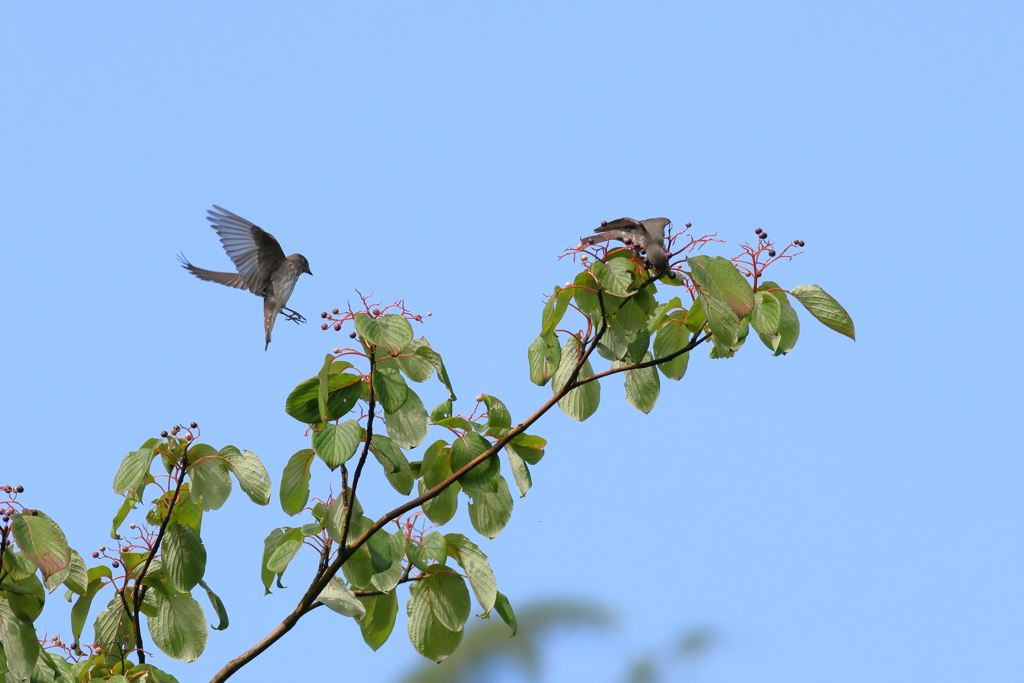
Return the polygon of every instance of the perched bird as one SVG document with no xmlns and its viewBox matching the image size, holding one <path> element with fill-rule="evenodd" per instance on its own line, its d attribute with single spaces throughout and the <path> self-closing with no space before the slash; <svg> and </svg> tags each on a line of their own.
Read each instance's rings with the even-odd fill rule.
<svg viewBox="0 0 1024 683">
<path fill-rule="evenodd" d="M 239 289 L 245 289 L 264 298 L 264 323 L 266 335 L 265 351 L 271 340 L 271 334 L 278 313 L 297 323 L 307 322 L 302 315 L 285 306 L 301 273 L 312 274 L 306 257 L 296 253 L 286 257 L 278 242 L 271 234 L 236 214 L 214 205 L 214 210 L 208 210 L 208 219 L 218 234 L 225 250 L 236 266 L 237 273 L 210 271 L 193 266 L 183 255 L 178 255 L 184 268 L 199 278 Z"/>
<path fill-rule="evenodd" d="M 641 252 L 645 254 L 650 267 L 660 275 L 668 270 L 669 262 L 664 243 L 664 229 L 672 220 L 662 217 L 645 219 L 641 221 L 632 218 L 625 217 L 608 222 L 602 222 L 601 226 L 594 231 L 598 235 L 580 238 L 583 244 L 593 244 L 614 239 L 621 241 L 628 245 L 637 245 Z"/>
</svg>

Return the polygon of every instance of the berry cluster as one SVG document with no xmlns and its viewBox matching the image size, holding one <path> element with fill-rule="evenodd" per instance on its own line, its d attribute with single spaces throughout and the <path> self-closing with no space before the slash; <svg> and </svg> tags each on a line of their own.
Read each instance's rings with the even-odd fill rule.
<svg viewBox="0 0 1024 683">
<path fill-rule="evenodd" d="M 188 428 L 180 424 L 173 427 L 169 432 L 166 430 L 160 432 L 161 438 L 168 438 L 168 436 L 177 436 L 182 429 L 186 430 L 185 439 L 191 441 L 194 437 L 190 430 L 193 429 L 198 429 L 198 423 L 194 421 L 189 424 Z"/>
<path fill-rule="evenodd" d="M 16 514 L 17 510 L 9 504 L 14 502 L 18 494 L 24 492 L 24 487 L 20 485 L 4 485 L 0 487 L 0 492 L 9 494 L 9 499 L 0 503 L 0 518 L 5 524 L 9 522 L 12 515 Z M 31 514 L 36 514 L 36 511 L 31 511 Z"/>
</svg>

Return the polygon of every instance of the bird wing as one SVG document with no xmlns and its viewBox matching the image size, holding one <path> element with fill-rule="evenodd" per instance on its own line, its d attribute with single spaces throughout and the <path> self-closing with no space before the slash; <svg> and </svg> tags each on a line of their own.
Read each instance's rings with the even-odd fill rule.
<svg viewBox="0 0 1024 683">
<path fill-rule="evenodd" d="M 645 231 L 650 239 L 660 242 L 664 241 L 664 228 L 671 223 L 670 219 L 662 217 L 645 219 L 641 222 Z"/>
<path fill-rule="evenodd" d="M 286 258 L 277 240 L 269 233 L 245 219 L 214 204 L 214 210 L 208 210 L 208 218 L 217 232 L 226 252 L 233 261 L 244 284 L 240 286 L 233 284 L 228 285 L 247 289 L 255 294 L 263 295 L 272 275 Z"/>
<path fill-rule="evenodd" d="M 594 229 L 595 235 L 581 238 L 581 242 L 586 243 L 593 244 L 614 239 L 622 241 L 626 236 L 635 239 L 643 232 L 643 227 L 640 222 L 628 217 L 625 217 L 604 223 L 601 227 Z"/>
</svg>

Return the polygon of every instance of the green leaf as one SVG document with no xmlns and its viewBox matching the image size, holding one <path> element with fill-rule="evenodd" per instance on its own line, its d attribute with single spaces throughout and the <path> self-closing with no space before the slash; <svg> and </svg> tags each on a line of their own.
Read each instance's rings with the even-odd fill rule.
<svg viewBox="0 0 1024 683">
<path fill-rule="evenodd" d="M 480 434 L 471 431 L 454 440 L 451 447 L 450 464 L 452 471 L 456 472 L 466 466 L 474 459 L 492 448 L 492 444 Z M 500 470 L 500 463 L 496 455 L 487 458 L 459 477 L 459 482 L 463 488 L 468 491 L 487 486 Z"/>
<path fill-rule="evenodd" d="M 435 497 L 424 502 L 422 506 L 423 511 L 434 525 L 444 525 L 453 518 L 457 510 L 458 502 L 458 493 L 461 489 L 459 483 L 455 482 Z M 421 479 L 418 483 L 418 495 L 424 495 L 430 487 Z"/>
<path fill-rule="evenodd" d="M 119 527 L 124 521 L 131 510 L 135 508 L 137 501 L 127 496 L 120 506 L 112 522 L 112 526 L 110 535 L 112 539 L 116 539 L 120 538 L 118 531 Z"/>
<path fill-rule="evenodd" d="M 360 618 L 366 614 L 366 608 L 356 597 L 340 577 L 334 576 L 319 595 L 317 599 L 330 609 L 344 616 Z"/>
<path fill-rule="evenodd" d="M 172 520 L 167 526 L 162 546 L 164 574 L 175 589 L 182 592 L 189 592 L 202 579 L 205 572 L 207 553 L 199 532 L 187 525 L 181 525 Z"/>
<path fill-rule="evenodd" d="M 7 595 L 8 602 L 13 612 L 24 621 L 31 623 L 35 621 L 42 612 L 45 602 L 46 591 L 38 576 L 32 574 L 16 582 L 8 580 L 0 584 Z"/>
<path fill-rule="evenodd" d="M 209 586 L 204 580 L 200 579 L 198 583 L 204 589 L 213 608 L 218 617 L 219 621 L 218 625 L 210 627 L 216 630 L 226 630 L 229 625 L 229 618 L 225 607 L 222 601 L 219 597 Z"/>
<path fill-rule="evenodd" d="M 400 372 L 397 360 L 387 358 L 376 362 L 373 369 L 372 382 L 374 397 L 387 413 L 395 412 L 402 407 L 411 392 Z"/>
<path fill-rule="evenodd" d="M 618 322 L 625 333 L 636 331 L 642 328 L 646 328 L 648 315 L 632 298 L 623 300 L 613 297 L 609 297 L 605 299 L 607 308 L 613 312 L 614 317 Z"/>
<path fill-rule="evenodd" d="M 327 404 L 329 393 L 329 380 L 331 367 L 334 362 L 334 354 L 328 353 L 325 357 L 322 367 L 318 374 L 318 407 L 321 421 L 325 422 L 328 421 L 327 412 Z"/>
<path fill-rule="evenodd" d="M 736 315 L 728 305 L 721 300 L 702 296 L 700 301 L 707 317 L 714 344 L 726 355 L 731 355 L 731 346 L 737 341 L 739 326 L 739 321 Z"/>
<path fill-rule="evenodd" d="M 95 596 L 109 581 L 111 574 L 108 567 L 102 565 L 88 570 L 89 581 L 86 592 L 81 595 L 72 606 L 71 615 L 71 621 L 72 631 L 75 641 L 78 642 L 84 628 L 92 602 Z"/>
<path fill-rule="evenodd" d="M 601 285 L 613 295 L 623 296 L 629 293 L 633 281 L 634 267 L 627 259 L 610 259 L 607 264 L 601 261 L 595 261 L 591 264 L 590 271 Z"/>
<path fill-rule="evenodd" d="M 555 286 L 553 295 L 548 298 L 543 311 L 542 318 L 542 329 L 539 337 L 547 337 L 553 334 L 558 324 L 562 320 L 574 292 L 570 289 L 565 289 Z"/>
<path fill-rule="evenodd" d="M 855 329 L 852 319 L 844 308 L 818 285 L 801 285 L 793 288 L 790 293 L 801 302 L 808 311 L 824 325 L 837 332 L 855 340 Z"/>
<path fill-rule="evenodd" d="M 486 613 L 494 606 L 497 591 L 495 578 L 486 555 L 481 551 L 479 547 L 462 534 L 451 533 L 444 536 L 447 546 L 447 554 L 458 562 L 465 571 L 478 602 Z"/>
<path fill-rule="evenodd" d="M 383 530 L 379 530 L 369 537 L 366 546 L 370 554 L 371 564 L 374 572 L 377 573 L 390 569 L 394 561 L 394 557 L 392 553 L 391 537 L 390 534 Z"/>
<path fill-rule="evenodd" d="M 512 421 L 510 413 L 504 403 L 495 397 L 488 394 L 482 394 L 482 400 L 487 408 L 488 419 L 486 423 L 486 433 L 495 436 L 499 436 L 512 427 Z"/>
<path fill-rule="evenodd" d="M 532 465 L 538 464 L 544 454 L 544 449 L 547 443 L 546 440 L 538 436 L 522 433 L 514 437 L 505 447 L 513 449 L 523 460 Z"/>
<path fill-rule="evenodd" d="M 495 610 L 506 624 L 511 628 L 513 637 L 517 634 L 518 630 L 517 621 L 513 610 L 506 596 L 499 591 L 496 593 Z"/>
<path fill-rule="evenodd" d="M 357 313 L 354 318 L 354 324 L 357 332 L 363 340 L 373 345 L 387 349 L 390 355 L 397 355 L 413 340 L 413 332 L 410 324 L 404 316 L 393 314 L 386 314 L 376 318 L 370 316 L 363 313 Z"/>
<path fill-rule="evenodd" d="M 421 347 L 416 350 L 416 355 L 426 358 L 434 367 L 437 372 L 438 378 L 448 390 L 450 400 L 455 401 L 457 398 L 453 390 L 449 377 L 442 359 L 441 355 L 429 347 Z"/>
<path fill-rule="evenodd" d="M 238 480 L 240 488 L 245 492 L 252 502 L 261 505 L 268 505 L 272 490 L 272 483 L 267 471 L 258 457 L 249 450 L 241 451 L 234 446 L 228 445 L 221 449 L 219 453 Z"/>
<path fill-rule="evenodd" d="M 435 407 L 431 412 L 430 417 L 430 421 L 437 424 L 439 421 L 452 416 L 453 403 L 451 399 L 447 399 Z"/>
<path fill-rule="evenodd" d="M 475 529 L 487 538 L 493 539 L 500 533 L 510 519 L 513 507 L 513 500 L 511 496 L 505 479 L 500 474 L 495 477 L 489 490 L 481 490 L 467 491 L 471 498 L 468 510 L 471 521 Z"/>
<path fill-rule="evenodd" d="M 626 398 L 628 404 L 646 414 L 653 410 L 660 394 L 660 381 L 656 367 L 650 366 L 634 370 L 624 371 Z M 648 351 L 641 362 L 654 360 Z M 612 367 L 616 368 L 627 364 L 617 360 Z"/>
<path fill-rule="evenodd" d="M 390 438 L 379 434 L 373 434 L 370 450 L 383 467 L 385 475 L 392 487 L 404 496 L 412 491 L 414 480 L 408 460 L 399 447 L 395 445 Z"/>
<path fill-rule="evenodd" d="M 283 511 L 287 514 L 293 516 L 298 513 L 305 507 L 309 497 L 310 468 L 314 455 L 312 449 L 301 449 L 291 456 L 286 464 L 282 475 L 280 499 Z"/>
<path fill-rule="evenodd" d="M 393 590 L 384 594 L 357 598 L 365 609 L 365 614 L 358 620 L 364 641 L 374 651 L 380 648 L 388 639 L 393 629 L 398 610 L 397 594 Z"/>
<path fill-rule="evenodd" d="M 29 681 L 40 653 L 40 646 L 33 627 L 15 615 L 6 599 L 0 598 L 0 642 L 4 646 L 2 651 L 6 658 L 6 663 L 9 673 L 7 677 L 7 681 Z"/>
<path fill-rule="evenodd" d="M 409 449 L 419 446 L 425 438 L 428 430 L 429 420 L 426 410 L 421 400 L 416 393 L 409 389 L 407 399 L 397 411 L 390 413 L 385 410 L 385 422 L 389 436 L 400 448 Z"/>
<path fill-rule="evenodd" d="M 759 334 L 774 335 L 778 333 L 781 314 L 779 301 L 770 293 L 759 291 L 755 293 L 755 305 L 750 317 L 750 323 Z"/>
<path fill-rule="evenodd" d="M 475 431 L 475 424 L 460 416 L 453 416 L 444 418 L 436 422 L 436 425 L 450 429 L 459 429 L 467 431 Z"/>
<path fill-rule="evenodd" d="M 409 637 L 415 649 L 426 658 L 439 662 L 446 658 L 458 647 L 463 635 L 463 629 L 453 630 L 446 627 L 434 612 L 430 598 L 432 591 L 425 579 L 412 584 L 407 606 Z"/>
<path fill-rule="evenodd" d="M 506 444 L 505 449 L 509 458 L 510 468 L 513 474 L 520 496 L 524 498 L 528 491 L 532 486 L 532 477 L 530 473 L 529 468 L 524 459 Z"/>
<path fill-rule="evenodd" d="M 327 420 L 335 420 L 349 412 L 363 393 L 363 386 L 359 375 L 340 372 L 340 368 L 352 366 L 346 363 L 336 362 L 332 364 L 328 381 Z M 313 377 L 297 385 L 288 396 L 285 407 L 286 413 L 301 422 L 308 424 L 319 424 L 322 420 L 319 405 L 320 377 Z"/>
<path fill-rule="evenodd" d="M 351 458 L 365 437 L 365 431 L 359 423 L 354 420 L 348 420 L 339 424 L 326 423 L 319 431 L 315 431 L 312 435 L 312 444 L 316 453 L 328 466 L 331 470 L 335 470 Z"/>
<path fill-rule="evenodd" d="M 546 336 L 539 336 L 528 346 L 528 357 L 530 373 L 530 381 L 539 386 L 546 384 L 558 367 L 561 356 L 561 352 L 557 335 L 553 334 Z"/>
<path fill-rule="evenodd" d="M 15 541 L 26 557 L 41 570 L 44 580 L 70 566 L 71 559 L 71 550 L 61 529 L 51 518 L 41 511 L 35 510 L 11 515 L 10 522 Z"/>
<path fill-rule="evenodd" d="M 421 466 L 421 477 L 428 488 L 435 486 L 452 474 L 450 463 L 450 448 L 447 442 L 443 440 L 437 440 L 425 450 Z"/>
<path fill-rule="evenodd" d="M 776 356 L 786 354 L 794 348 L 799 337 L 800 327 L 798 315 L 788 300 L 786 293 L 778 288 L 777 284 L 769 281 L 761 284 L 759 289 L 772 296 L 778 300 L 780 308 L 780 320 L 777 334 L 771 335 L 759 333 L 759 337 L 766 346 L 773 351 Z"/>
<path fill-rule="evenodd" d="M 265 566 L 268 571 L 281 576 L 301 548 L 304 537 L 302 528 L 284 528 L 283 532 L 277 539 L 272 550 L 267 557 L 265 547 Z"/>
<path fill-rule="evenodd" d="M 588 271 L 583 271 L 576 276 L 573 283 L 573 296 L 579 309 L 594 322 L 602 319 L 600 299 L 598 295 L 599 284 L 594 276 Z"/>
<path fill-rule="evenodd" d="M 155 456 L 155 447 L 160 443 L 159 439 L 153 438 L 146 441 L 140 449 L 126 454 L 115 476 L 113 485 L 115 492 L 137 501 L 141 500 L 145 486 L 151 479 L 149 472 L 152 461 Z"/>
<path fill-rule="evenodd" d="M 600 386 L 598 381 L 592 381 L 582 386 L 574 389 L 558 401 L 559 408 L 568 416 L 579 421 L 583 421 L 590 417 L 597 410 L 600 400 Z M 568 382 L 582 354 L 582 350 L 579 340 L 575 337 L 570 337 L 563 348 L 560 364 L 552 379 L 552 390 L 556 395 Z M 588 359 L 583 365 L 576 379 L 588 378 L 595 373 Z"/>
<path fill-rule="evenodd" d="M 191 495 L 201 501 L 201 506 L 204 511 L 219 509 L 227 500 L 231 492 L 232 485 L 229 472 L 230 468 L 225 459 L 221 457 L 217 450 L 205 444 L 195 444 L 189 451 L 191 464 L 188 469 L 191 482 Z"/>
<path fill-rule="evenodd" d="M 70 561 L 68 567 L 53 574 L 46 581 L 46 589 L 51 592 L 62 583 L 73 592 L 80 595 L 86 591 L 88 583 L 87 569 L 83 559 L 77 551 L 70 549 Z"/>
<path fill-rule="evenodd" d="M 207 643 L 208 633 L 207 623 L 201 605 L 188 594 L 158 594 L 158 610 L 156 616 L 148 617 L 147 622 L 153 642 L 169 657 L 187 662 L 195 661 L 203 652 Z"/>
<path fill-rule="evenodd" d="M 421 348 L 431 349 L 430 344 L 426 339 L 421 337 L 412 340 L 402 351 L 398 361 L 401 371 L 411 380 L 418 383 L 426 382 L 434 372 L 434 367 L 430 360 L 421 355 L 417 355 L 417 350 Z"/>
<path fill-rule="evenodd" d="M 727 304 L 737 319 L 742 318 L 749 314 L 754 306 L 753 292 L 750 285 L 731 261 L 718 256 L 690 256 L 687 260 L 691 270 L 691 276 L 697 288 L 704 297 L 713 299 Z"/>
<path fill-rule="evenodd" d="M 707 318 L 705 314 L 703 303 L 703 297 L 698 296 L 687 313 L 685 319 L 685 323 L 690 332 L 697 332 L 703 329 L 707 322 Z"/>
<path fill-rule="evenodd" d="M 668 318 L 658 330 L 653 346 L 654 357 L 659 359 L 667 357 L 678 352 L 689 344 L 689 330 L 681 319 Z M 678 380 L 684 376 L 688 366 L 689 352 L 685 352 L 666 362 L 660 364 L 656 367 L 669 379 Z"/>
<path fill-rule="evenodd" d="M 626 333 L 627 348 L 628 358 L 634 363 L 642 362 L 650 346 L 650 334 L 646 326 L 644 326 L 635 331 Z"/>
<path fill-rule="evenodd" d="M 612 316 L 607 319 L 607 327 L 598 344 L 597 349 L 598 353 L 604 358 L 611 361 L 619 360 L 625 357 L 629 350 L 626 334 L 623 330 L 620 323 L 616 317 Z"/>
</svg>

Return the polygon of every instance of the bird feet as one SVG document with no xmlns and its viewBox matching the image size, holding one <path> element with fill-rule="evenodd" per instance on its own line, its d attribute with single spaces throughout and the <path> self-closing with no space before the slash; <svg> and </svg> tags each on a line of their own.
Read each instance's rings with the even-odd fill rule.
<svg viewBox="0 0 1024 683">
<path fill-rule="evenodd" d="M 293 310 L 289 308 L 285 307 L 281 310 L 281 313 L 286 319 L 296 323 L 297 324 L 306 323 L 307 321 L 304 316 Z"/>
</svg>

